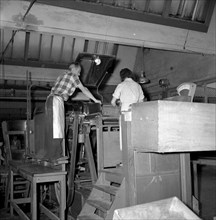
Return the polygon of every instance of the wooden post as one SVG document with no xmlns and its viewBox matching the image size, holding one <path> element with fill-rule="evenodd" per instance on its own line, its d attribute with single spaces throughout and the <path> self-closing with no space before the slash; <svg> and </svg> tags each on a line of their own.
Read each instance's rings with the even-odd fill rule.
<svg viewBox="0 0 216 220">
<path fill-rule="evenodd" d="M 122 157 L 124 174 L 126 182 L 125 192 L 126 194 L 126 206 L 132 206 L 137 204 L 137 199 L 136 184 L 136 180 L 134 162 L 134 150 L 132 145 L 131 144 L 131 122 L 126 120 L 127 116 L 126 114 L 130 114 L 132 112 L 129 112 L 125 114 L 121 114 L 120 119 L 120 130 L 122 149 Z"/>
</svg>

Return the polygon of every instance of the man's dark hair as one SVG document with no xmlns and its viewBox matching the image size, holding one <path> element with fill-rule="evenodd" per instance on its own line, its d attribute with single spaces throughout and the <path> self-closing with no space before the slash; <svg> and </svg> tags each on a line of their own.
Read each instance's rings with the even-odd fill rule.
<svg viewBox="0 0 216 220">
<path fill-rule="evenodd" d="M 69 67 L 70 69 L 71 65 L 74 65 L 76 67 L 81 67 L 80 63 L 78 62 L 72 62 Z"/>
<path fill-rule="evenodd" d="M 132 78 L 132 74 L 133 75 L 131 70 L 127 68 L 125 68 L 121 70 L 120 73 L 121 80 L 124 81 L 126 77 L 127 78 Z"/>
</svg>

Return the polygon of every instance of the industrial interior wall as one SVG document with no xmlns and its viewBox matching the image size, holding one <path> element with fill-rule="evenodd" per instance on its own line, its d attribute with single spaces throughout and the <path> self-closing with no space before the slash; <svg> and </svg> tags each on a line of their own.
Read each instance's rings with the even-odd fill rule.
<svg viewBox="0 0 216 220">
<path fill-rule="evenodd" d="M 216 44 L 215 40 L 216 36 L 216 6 L 211 20 L 208 32 L 206 33 L 171 27 L 132 20 L 113 17 L 90 13 L 58 7 L 45 5 L 35 2 L 33 6 L 23 21 L 22 18 L 29 6 L 30 2 L 9 0 L 7 1 L 1 0 L 0 14 L 1 12 L 0 25 L 1 28 L 6 27 L 14 29 L 23 29 L 56 34 L 71 35 L 69 36 L 80 37 L 104 41 L 108 41 L 122 44 L 169 50 L 191 51 L 209 54 L 216 54 Z"/>
<path fill-rule="evenodd" d="M 146 48 L 144 51 L 144 59 L 142 53 L 142 49 L 138 50 L 137 56 L 134 68 L 134 71 L 139 73 L 143 69 L 145 72 L 146 77 L 150 79 L 152 82 L 143 86 L 148 92 L 161 92 L 162 90 L 158 83 L 160 79 L 168 79 L 170 84 L 169 89 L 175 88 L 179 85 L 184 82 L 193 82 L 197 83 L 204 82 L 216 82 L 216 55 L 203 54 L 199 53 L 187 53 L 172 51 L 161 50 L 151 49 Z"/>
</svg>

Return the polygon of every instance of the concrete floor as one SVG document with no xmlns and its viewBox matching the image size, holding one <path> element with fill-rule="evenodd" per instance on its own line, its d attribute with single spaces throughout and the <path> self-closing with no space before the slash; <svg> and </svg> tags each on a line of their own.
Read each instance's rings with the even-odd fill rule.
<svg viewBox="0 0 216 220">
<path fill-rule="evenodd" d="M 199 184 L 199 191 L 200 199 L 199 197 L 200 205 L 200 212 L 199 216 L 204 220 L 213 220 L 213 216 L 214 217 L 216 218 L 216 167 L 214 166 L 207 166 L 201 165 L 203 166 L 199 166 L 198 172 Z M 0 195 L 0 219 L 3 220 L 20 220 L 20 218 L 16 217 L 11 218 L 9 214 L 8 210 L 1 208 L 4 200 L 3 195 Z M 40 219 L 43 220 L 48 220 L 48 218 L 42 215 Z"/>
</svg>

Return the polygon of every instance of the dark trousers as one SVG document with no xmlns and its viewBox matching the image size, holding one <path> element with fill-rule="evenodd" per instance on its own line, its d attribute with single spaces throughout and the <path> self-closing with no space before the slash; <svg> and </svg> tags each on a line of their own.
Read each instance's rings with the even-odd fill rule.
<svg viewBox="0 0 216 220">
<path fill-rule="evenodd" d="M 45 150 L 45 154 L 44 158 L 52 161 L 61 157 L 62 157 L 62 138 L 53 138 L 53 96 L 48 96 L 46 101 L 45 108 Z"/>
</svg>

